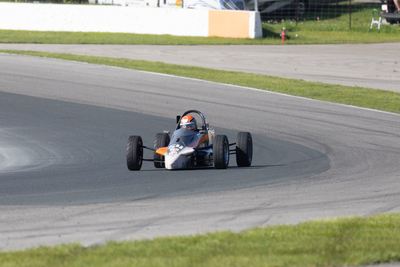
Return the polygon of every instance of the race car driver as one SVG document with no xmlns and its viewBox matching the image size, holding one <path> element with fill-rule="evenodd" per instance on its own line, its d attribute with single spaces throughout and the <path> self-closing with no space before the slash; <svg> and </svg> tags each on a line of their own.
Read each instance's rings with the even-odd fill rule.
<svg viewBox="0 0 400 267">
<path fill-rule="evenodd" d="M 193 116 L 189 115 L 187 115 L 183 117 L 182 116 L 180 124 L 181 128 L 183 128 L 194 131 L 197 131 L 197 125 L 196 120 Z"/>
</svg>

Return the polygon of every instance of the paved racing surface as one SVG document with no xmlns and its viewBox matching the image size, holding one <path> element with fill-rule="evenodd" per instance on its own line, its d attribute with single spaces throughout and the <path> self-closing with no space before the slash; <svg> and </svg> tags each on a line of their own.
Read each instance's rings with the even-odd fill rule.
<svg viewBox="0 0 400 267">
<path fill-rule="evenodd" d="M 272 183 L 306 177 L 329 169 L 329 159 L 321 153 L 311 149 L 286 142 L 255 135 L 255 161 L 252 168 L 241 168 L 233 167 L 226 171 L 218 171 L 213 168 L 191 171 L 170 171 L 155 169 L 153 163 L 145 162 L 142 171 L 133 173 L 128 172 L 125 161 L 125 150 L 128 136 L 132 134 L 140 134 L 149 146 L 153 145 L 155 133 L 167 129 L 173 129 L 174 118 L 168 119 L 112 109 L 70 103 L 5 93 L 0 93 L 0 113 L 7 114 L 2 121 L 2 147 L 3 163 L 1 167 L 2 181 L 0 203 L 8 205 L 70 205 L 121 201 L 236 189 Z M 277 162 L 263 152 L 264 147 L 278 151 L 281 159 Z M 235 142 L 237 131 L 233 131 L 217 128 L 215 132 L 230 135 L 231 142 Z M 152 158 L 152 152 L 148 152 L 146 158 Z M 230 163 L 236 165 L 234 155 Z"/>
<path fill-rule="evenodd" d="M 400 211 L 400 165 L 400 130 L 399 115 L 305 99 L 244 88 L 156 74 L 58 60 L 0 54 L 0 74 L 2 82 L 0 96 L 0 249 L 9 250 L 41 245 L 49 245 L 67 242 L 79 242 L 85 245 L 100 244 L 109 240 L 192 234 L 228 229 L 238 231 L 252 227 L 283 223 L 290 224 L 311 219 L 353 215 L 367 215 Z M 214 169 L 174 171 L 156 169 L 147 161 L 141 172 L 128 172 L 125 163 L 125 149 L 128 136 L 134 134 L 141 135 L 145 143 L 151 146 L 156 133 L 165 130 L 173 130 L 175 116 L 189 109 L 201 109 L 218 134 L 227 134 L 231 143 L 239 130 L 253 132 L 255 151 L 253 166 L 249 168 L 236 168 L 234 155 L 227 171 Z"/>
<path fill-rule="evenodd" d="M 398 43 L 382 43 L 384 44 L 336 45 L 264 45 L 238 46 L 234 45 L 226 46 L 169 46 L 157 45 L 153 46 L 139 45 L 81 45 L 39 44 L 0 44 L 0 49 L 28 50 L 48 52 L 110 57 L 163 62 L 172 64 L 187 65 L 254 73 L 266 75 L 343 85 L 364 87 L 376 89 L 400 91 L 400 57 Z"/>
</svg>

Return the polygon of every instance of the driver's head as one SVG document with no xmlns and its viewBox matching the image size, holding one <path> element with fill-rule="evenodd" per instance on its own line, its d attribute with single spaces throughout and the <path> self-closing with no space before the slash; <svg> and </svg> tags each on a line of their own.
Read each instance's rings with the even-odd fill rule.
<svg viewBox="0 0 400 267">
<path fill-rule="evenodd" d="M 197 129 L 197 125 L 196 121 L 194 117 L 190 115 L 185 115 L 187 116 L 182 117 L 180 123 L 181 128 L 189 129 L 191 130 L 195 130 Z"/>
</svg>

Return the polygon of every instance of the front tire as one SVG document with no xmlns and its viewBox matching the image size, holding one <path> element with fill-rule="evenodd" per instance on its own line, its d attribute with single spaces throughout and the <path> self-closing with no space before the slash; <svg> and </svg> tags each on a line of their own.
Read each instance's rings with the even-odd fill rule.
<svg viewBox="0 0 400 267">
<path fill-rule="evenodd" d="M 141 137 L 139 136 L 130 136 L 128 140 L 126 152 L 126 156 L 127 166 L 130 171 L 133 171 L 140 170 L 142 165 L 143 159 L 143 142 Z"/>
<path fill-rule="evenodd" d="M 242 167 L 247 167 L 251 166 L 252 162 L 253 152 L 253 145 L 251 133 L 247 132 L 239 132 L 237 136 L 236 147 L 236 158 L 237 166 Z"/>
<path fill-rule="evenodd" d="M 213 153 L 214 167 L 217 169 L 227 169 L 227 168 L 229 164 L 229 146 L 228 139 L 226 135 L 218 135 L 214 137 L 213 146 Z"/>
<path fill-rule="evenodd" d="M 157 133 L 155 139 L 154 144 L 154 148 L 166 147 L 168 146 L 170 142 L 170 138 L 169 134 L 163 133 Z M 165 168 L 165 157 L 155 152 L 154 153 L 153 157 L 154 161 L 154 164 L 155 168 Z"/>
</svg>

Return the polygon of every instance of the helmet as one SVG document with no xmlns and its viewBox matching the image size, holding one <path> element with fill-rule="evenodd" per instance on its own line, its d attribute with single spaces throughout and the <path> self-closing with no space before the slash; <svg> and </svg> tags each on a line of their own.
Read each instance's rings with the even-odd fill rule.
<svg viewBox="0 0 400 267">
<path fill-rule="evenodd" d="M 180 122 L 180 126 L 183 128 L 189 129 L 192 130 L 197 130 L 197 125 L 196 120 L 193 116 L 189 115 L 185 115 L 187 116 L 182 117 Z"/>
</svg>

